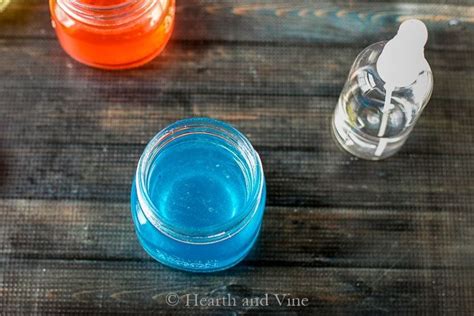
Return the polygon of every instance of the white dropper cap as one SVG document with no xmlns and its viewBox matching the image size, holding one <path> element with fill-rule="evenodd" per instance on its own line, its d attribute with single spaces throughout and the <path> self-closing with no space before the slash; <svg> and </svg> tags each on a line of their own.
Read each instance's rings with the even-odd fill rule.
<svg viewBox="0 0 474 316">
<path fill-rule="evenodd" d="M 382 79 L 388 86 L 395 87 L 404 87 L 409 85 L 415 81 L 420 73 L 426 68 L 427 62 L 424 56 L 424 47 L 428 38 L 428 32 L 424 23 L 416 19 L 411 19 L 402 23 L 399 28 L 397 35 L 387 43 L 378 59 L 376 66 L 379 74 Z"/>
</svg>

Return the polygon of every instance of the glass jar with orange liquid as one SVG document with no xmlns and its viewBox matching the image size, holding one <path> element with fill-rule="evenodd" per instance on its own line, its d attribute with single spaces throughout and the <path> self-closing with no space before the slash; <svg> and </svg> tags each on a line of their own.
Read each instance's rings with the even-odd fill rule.
<svg viewBox="0 0 474 316">
<path fill-rule="evenodd" d="M 141 66 L 159 55 L 166 45 L 171 35 L 174 23 L 175 9 L 175 0 L 50 0 L 50 7 L 53 27 L 64 50 L 72 57 L 82 63 L 95 67 L 109 69 L 123 69 Z"/>
</svg>

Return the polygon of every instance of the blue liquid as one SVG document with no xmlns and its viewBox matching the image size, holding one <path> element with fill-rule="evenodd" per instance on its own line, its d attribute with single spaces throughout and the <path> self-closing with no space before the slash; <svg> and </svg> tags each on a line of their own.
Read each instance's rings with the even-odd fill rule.
<svg viewBox="0 0 474 316">
<path fill-rule="evenodd" d="M 246 184 L 244 175 L 240 167 L 230 151 L 221 146 L 217 146 L 203 135 L 196 139 L 175 145 L 161 154 L 156 161 L 150 177 L 150 186 L 151 198 L 156 204 L 163 218 L 182 230 L 189 231 L 210 231 L 213 226 L 225 224 L 239 216 L 239 211 L 243 206 L 243 202 L 246 198 Z"/>
<path fill-rule="evenodd" d="M 175 232 L 192 237 L 219 236 L 206 242 L 195 242 L 195 239 L 183 240 L 169 236 L 152 225 L 137 203 L 135 186 L 132 191 L 132 212 L 139 240 L 146 251 L 157 260 L 172 267 L 194 271 L 213 271 L 225 269 L 237 263 L 244 258 L 253 245 L 258 235 L 263 214 L 265 195 L 265 187 L 260 202 L 250 222 L 238 231 L 231 230 L 249 216 L 248 205 L 251 198 L 249 189 L 252 185 L 248 171 L 245 167 L 245 158 L 229 144 L 218 137 L 204 134 L 198 134 L 182 137 L 171 142 L 155 157 L 148 170 L 147 189 L 158 218 Z"/>
</svg>

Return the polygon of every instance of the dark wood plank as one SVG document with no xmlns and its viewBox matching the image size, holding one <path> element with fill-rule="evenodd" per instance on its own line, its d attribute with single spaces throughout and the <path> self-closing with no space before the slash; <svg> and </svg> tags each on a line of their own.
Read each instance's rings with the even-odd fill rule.
<svg viewBox="0 0 474 316">
<path fill-rule="evenodd" d="M 338 97 L 284 96 L 262 95 L 213 95 L 198 93 L 188 93 L 162 92 L 158 91 L 147 91 L 138 94 L 126 89 L 123 94 L 112 95 L 106 91 L 91 89 L 85 93 L 81 90 L 62 89 L 43 91 L 32 89 L 4 89 L 0 101 L 0 114 L 3 122 L 0 135 L 1 144 L 5 147 L 22 147 L 30 145 L 34 147 L 83 146 L 96 146 L 105 145 L 143 147 L 157 132 L 171 122 L 185 117 L 198 116 L 208 116 L 230 122 L 246 133 L 256 147 L 271 150 L 315 151 L 317 155 L 337 152 L 332 139 L 329 125 Z M 433 98 L 428 105 L 407 144 L 412 154 L 458 156 L 474 154 L 474 149 L 468 145 L 472 142 L 474 129 L 471 119 L 474 113 L 471 106 L 471 101 Z"/>
<path fill-rule="evenodd" d="M 262 156 L 269 189 L 268 205 L 290 205 L 383 207 L 396 208 L 426 207 L 432 210 L 460 209 L 469 210 L 474 202 L 473 167 L 473 125 L 470 120 L 472 110 L 468 103 L 457 101 L 447 102 L 433 100 L 408 143 L 397 156 L 378 164 L 358 160 L 340 151 L 331 138 L 329 125 L 336 98 L 225 96 L 159 94 L 136 97 L 132 95 L 102 98 L 102 93 L 94 90 L 88 94 L 57 90 L 57 94 L 28 94 L 24 91 L 13 90 L 7 93 L 6 103 L 2 106 L 4 122 L 0 139 L 0 160 L 4 164 L 5 184 L 0 194 L 4 198 L 101 199 L 126 201 L 137 161 L 147 141 L 159 130 L 172 121 L 188 116 L 205 115 L 229 121 L 248 135 Z"/>
<path fill-rule="evenodd" d="M 290 1 L 273 1 L 253 0 L 239 1 L 187 0 L 178 2 L 176 31 L 173 36 L 173 40 L 206 40 L 275 42 L 334 43 L 361 46 L 393 36 L 401 21 L 411 18 L 420 18 L 426 22 L 430 30 L 431 39 L 428 45 L 432 48 L 467 49 L 472 50 L 474 42 L 474 9 L 470 0 L 446 1 L 407 1 L 400 3 L 387 0 L 375 2 L 369 1 L 308 1 L 302 0 Z M 47 1 L 37 0 L 15 0 L 1 16 L 0 25 L 0 37 L 54 37 L 50 24 Z"/>
<path fill-rule="evenodd" d="M 301 313 L 309 315 L 372 314 L 412 314 L 421 313 L 436 315 L 444 313 L 470 316 L 474 311 L 474 303 L 472 292 L 474 276 L 472 270 L 431 270 L 421 269 L 405 270 L 393 269 L 281 268 L 277 267 L 253 268 L 240 266 L 223 273 L 211 274 L 192 274 L 171 270 L 152 262 L 105 262 L 46 260 L 29 261 L 13 260 L 0 263 L 3 269 L 2 280 L 3 287 L 0 305 L 5 313 L 125 313 L 182 314 L 197 313 L 217 315 L 236 313 L 253 313 L 257 311 L 274 315 L 294 315 Z M 289 294 L 293 297 L 308 298 L 309 307 L 280 307 L 274 299 L 269 301 L 270 306 L 261 308 L 231 307 L 185 307 L 186 294 L 196 293 L 199 297 L 218 298 L 229 294 L 239 302 L 244 298 L 262 297 L 266 294 Z M 182 302 L 172 308 L 166 304 L 166 295 L 176 292 Z"/>
<path fill-rule="evenodd" d="M 111 98 L 127 96 L 151 100 L 163 92 L 190 92 L 214 94 L 302 95 L 307 96 L 338 96 L 347 77 L 350 67 L 360 50 L 356 48 L 338 47 L 276 47 L 245 45 L 225 45 L 214 43 L 172 43 L 161 57 L 146 66 L 136 70 L 117 72 L 99 71 L 76 63 L 63 52 L 55 40 L 0 40 L 1 49 L 0 72 L 4 74 L 0 81 L 0 90 L 20 89 L 41 95 L 56 94 L 58 89 L 68 89 L 67 93 L 82 91 L 86 94 L 98 90 L 102 92 L 99 98 Z M 474 92 L 470 87 L 474 85 L 474 66 L 471 61 L 473 57 L 473 52 L 461 52 L 427 51 L 427 57 L 435 75 L 435 85 L 433 98 L 474 99 Z M 21 59 L 21 68 L 17 63 Z"/>
<path fill-rule="evenodd" d="M 272 306 L 257 311 L 272 314 L 463 314 L 474 314 L 473 230 L 474 180 L 474 135 L 473 88 L 474 9 L 471 1 L 408 1 L 402 4 L 390 1 L 311 2 L 305 1 L 179 1 L 177 30 L 162 57 L 137 71 L 103 72 L 84 67 L 69 59 L 59 46 L 50 27 L 46 0 L 15 0 L 0 17 L 0 217 L 0 311 L 4 313 L 171 313 L 256 313 L 257 309 L 235 308 L 191 309 L 181 305 L 170 309 L 163 299 L 170 292 L 217 296 L 229 293 L 239 298 L 279 292 L 309 298 L 310 307 L 297 309 Z M 129 214 L 128 197 L 136 162 L 147 141 L 168 123 L 188 116 L 210 116 L 230 122 L 247 134 L 263 157 L 269 190 L 267 211 L 260 242 L 242 264 L 226 272 L 207 275 L 189 274 L 172 270 L 152 261 L 137 244 Z M 407 144 L 398 156 L 378 164 L 357 160 L 339 151 L 330 136 L 329 120 L 349 67 L 362 46 L 392 36 L 401 20 L 411 17 L 423 18 L 430 30 L 428 57 L 435 74 L 435 95 Z"/>
<path fill-rule="evenodd" d="M 74 63 L 49 41 L 43 42 L 5 40 L 6 48 L 0 69 L 5 74 L 0 81 L 2 95 L 0 111 L 2 115 L 0 153 L 8 184 L 0 193 L 4 198 L 105 199 L 127 200 L 130 180 L 137 160 L 147 141 L 160 129 L 172 121 L 189 116 L 210 116 L 229 121 L 247 134 L 263 157 L 270 191 L 269 205 L 321 205 L 404 208 L 415 206 L 444 210 L 448 207 L 467 209 L 474 203 L 472 154 L 473 132 L 471 101 L 474 93 L 470 87 L 474 77 L 468 53 L 454 53 L 448 61 L 441 52 L 430 52 L 436 83 L 433 99 L 408 143 L 399 155 L 380 164 L 355 160 L 339 151 L 330 136 L 329 121 L 348 68 L 358 50 L 322 48 L 317 56 L 311 48 L 295 48 L 276 54 L 281 48 L 245 46 L 230 47 L 223 45 L 173 45 L 162 58 L 143 69 L 119 73 L 101 72 Z M 17 57 L 23 60 L 24 68 L 14 66 Z M 385 195 L 388 187 L 393 194 Z M 181 62 L 172 62 L 178 56 Z"/>
<path fill-rule="evenodd" d="M 334 152 L 324 153 L 318 151 L 284 150 L 266 149 L 257 147 L 263 159 L 269 193 L 267 201 L 269 205 L 290 205 L 356 207 L 385 207 L 390 209 L 422 207 L 440 211 L 451 209 L 471 211 L 473 203 L 472 156 L 458 156 L 415 154 L 405 151 L 384 163 L 374 165 L 366 161 L 358 161 L 334 148 Z M 1 198 L 84 199 L 102 199 L 110 201 L 127 201 L 129 197 L 130 183 L 141 151 L 143 146 L 59 144 L 46 145 L 29 144 L 25 146 L 6 147 L 1 149 L 0 157 L 6 169 L 4 178 L 5 184 L 1 194 Z"/>
<path fill-rule="evenodd" d="M 473 213 L 452 211 L 436 212 L 415 208 L 408 210 L 389 211 L 377 209 L 267 207 L 262 231 L 258 244 L 243 264 L 247 266 L 328 267 L 390 268 L 408 269 L 421 268 L 441 269 L 470 267 L 474 258 L 474 247 L 472 247 L 474 218 Z M 0 200 L 0 217 L 4 219 L 0 224 L 0 241 L 1 247 L 0 256 L 11 259 L 18 258 L 31 260 L 38 259 L 139 260 L 151 260 L 140 247 L 135 236 L 128 203 L 117 203 L 101 201 Z"/>
</svg>

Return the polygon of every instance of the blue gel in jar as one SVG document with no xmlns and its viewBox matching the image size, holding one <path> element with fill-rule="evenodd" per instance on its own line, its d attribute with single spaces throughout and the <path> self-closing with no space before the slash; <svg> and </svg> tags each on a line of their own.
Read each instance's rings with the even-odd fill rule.
<svg viewBox="0 0 474 316">
<path fill-rule="evenodd" d="M 193 118 L 176 122 L 158 133 L 149 143 L 140 159 L 132 186 L 131 203 L 132 216 L 139 241 L 148 254 L 163 264 L 179 269 L 198 272 L 209 272 L 226 269 L 236 264 L 246 256 L 256 241 L 260 229 L 264 211 L 266 192 L 265 181 L 261 162 L 259 156 L 245 136 L 233 127 L 223 122 L 207 118 Z"/>
</svg>

